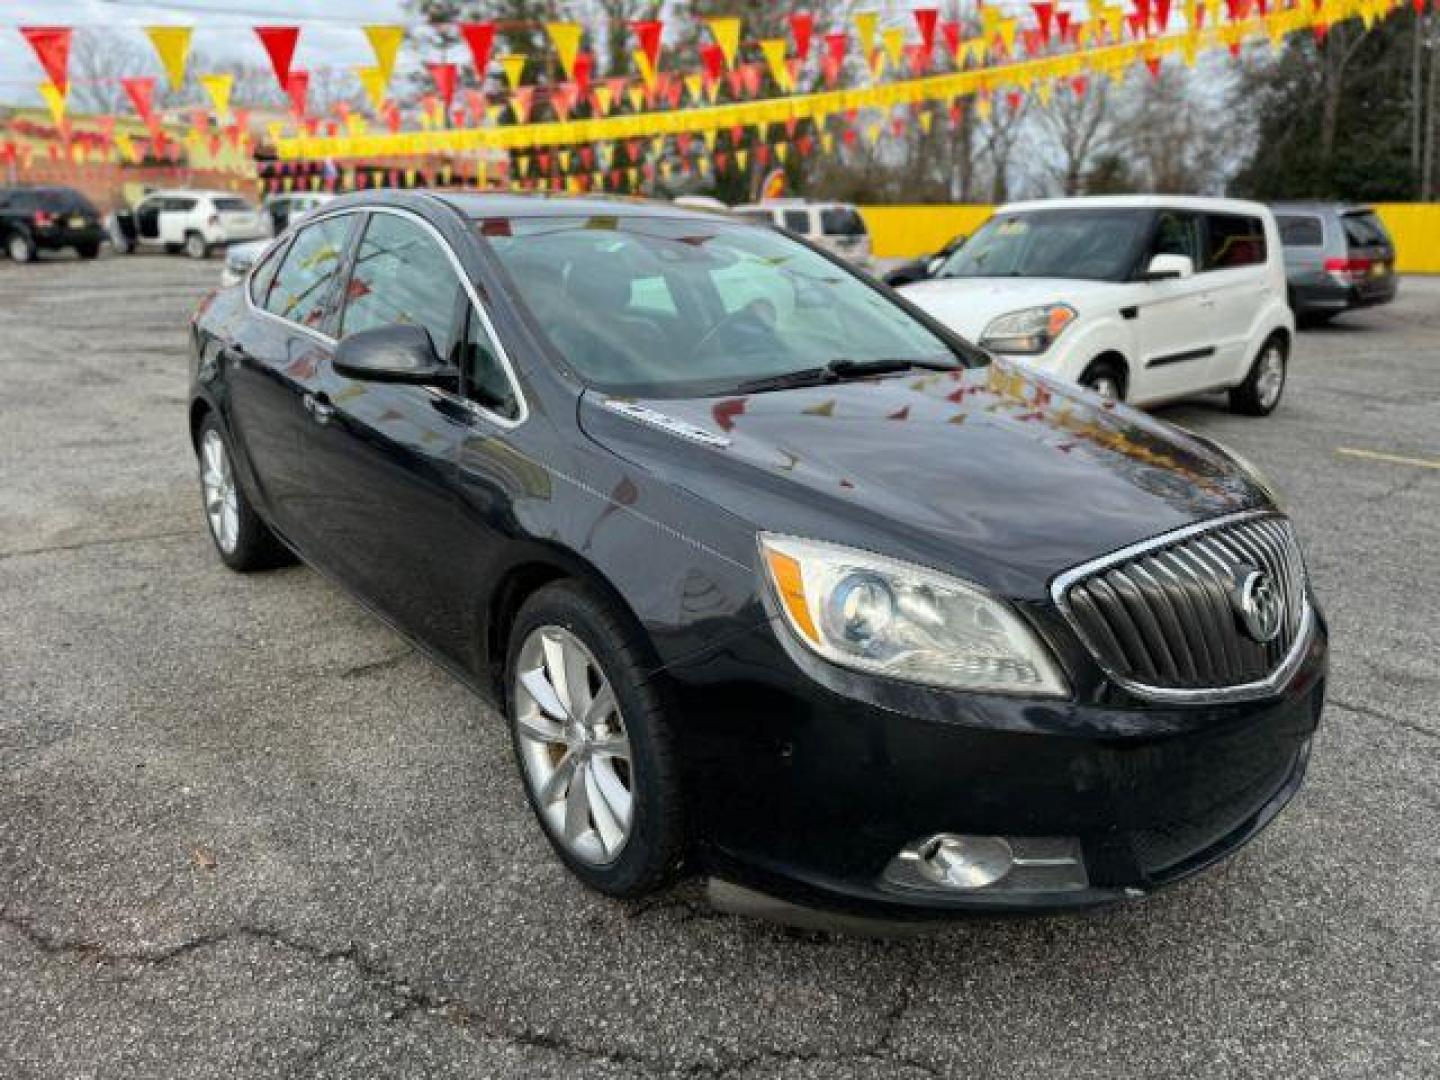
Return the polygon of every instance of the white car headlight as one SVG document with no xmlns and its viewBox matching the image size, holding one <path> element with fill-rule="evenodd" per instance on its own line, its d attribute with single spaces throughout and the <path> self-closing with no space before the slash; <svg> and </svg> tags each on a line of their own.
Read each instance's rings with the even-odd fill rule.
<svg viewBox="0 0 1440 1080">
<path fill-rule="evenodd" d="M 1035 355 L 1044 352 L 1077 316 L 1077 312 L 1067 304 L 1059 303 L 1030 308 L 1002 315 L 991 322 L 983 331 L 979 344 L 990 351 L 1005 354 Z"/>
<path fill-rule="evenodd" d="M 792 630 L 812 651 L 841 666 L 913 682 L 954 689 L 1066 696 L 1067 684 L 1048 649 L 1011 605 L 959 580 L 922 567 L 833 544 L 763 533 L 760 538 L 761 554 L 775 594 Z"/>
</svg>

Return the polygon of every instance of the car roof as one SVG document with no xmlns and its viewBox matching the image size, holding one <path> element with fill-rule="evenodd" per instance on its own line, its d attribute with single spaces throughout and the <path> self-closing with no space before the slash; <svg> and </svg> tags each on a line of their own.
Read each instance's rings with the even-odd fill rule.
<svg viewBox="0 0 1440 1080">
<path fill-rule="evenodd" d="M 1273 211 L 1300 211 L 1313 212 L 1329 211 L 1339 214 L 1359 212 L 1370 212 L 1374 209 L 1366 204 L 1316 199 L 1318 200 L 1289 200 L 1273 202 L 1269 204 Z"/>
<path fill-rule="evenodd" d="M 226 197 L 247 198 L 241 193 L 230 191 L 210 189 L 191 189 L 179 188 L 177 189 L 158 189 L 146 193 L 144 197 L 148 198 L 156 196 L 211 197 Z"/>
<path fill-rule="evenodd" d="M 1050 209 L 1147 208 L 1166 208 L 1253 214 L 1264 212 L 1267 208 L 1264 204 L 1254 201 L 1215 197 L 1153 194 L 1140 195 L 1095 196 L 1034 200 L 1009 203 L 997 208 L 996 213 L 1025 212 Z"/>
<path fill-rule="evenodd" d="M 689 208 L 669 202 L 618 196 L 585 196 L 554 194 L 519 194 L 488 192 L 430 190 L 408 191 L 389 189 L 356 193 L 341 196 L 327 203 L 327 211 L 338 211 L 349 207 L 380 206 L 420 209 L 437 201 L 449 205 L 468 218 L 505 217 L 554 217 L 615 216 L 692 219 L 712 222 L 718 219 L 732 220 L 722 211 Z"/>
</svg>

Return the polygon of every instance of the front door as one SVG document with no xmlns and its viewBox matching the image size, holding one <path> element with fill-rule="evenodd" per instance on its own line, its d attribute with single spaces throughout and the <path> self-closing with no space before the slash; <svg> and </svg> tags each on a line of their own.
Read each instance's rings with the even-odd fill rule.
<svg viewBox="0 0 1440 1080">
<path fill-rule="evenodd" d="M 138 205 L 135 211 L 137 238 L 143 241 L 154 242 L 159 242 L 159 221 L 164 199 L 160 197 L 152 197 L 144 200 Z"/>
<path fill-rule="evenodd" d="M 1177 396 L 1204 386 L 1216 343 L 1214 302 L 1206 275 L 1200 272 L 1203 253 L 1203 222 L 1199 214 L 1175 210 L 1162 210 L 1157 216 L 1151 246 L 1141 263 L 1142 267 L 1159 254 L 1181 255 L 1190 258 L 1195 272 L 1187 277 L 1159 280 L 1139 286 L 1144 296 L 1134 312 L 1138 367 L 1132 374 L 1128 395 L 1132 400 L 1145 401 Z"/>
</svg>

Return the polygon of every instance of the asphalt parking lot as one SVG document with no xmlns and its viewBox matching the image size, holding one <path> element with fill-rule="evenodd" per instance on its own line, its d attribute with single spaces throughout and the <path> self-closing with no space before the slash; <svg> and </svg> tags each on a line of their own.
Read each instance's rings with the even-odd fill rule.
<svg viewBox="0 0 1440 1080">
<path fill-rule="evenodd" d="M 1165 417 L 1216 436 L 1262 467 L 1286 495 L 1332 628 L 1331 698 L 1303 792 L 1270 830 L 1223 867 L 1134 905 L 1066 919 L 972 920 L 933 937 L 872 941 L 789 931 L 711 912 L 694 882 L 647 904 L 621 905 L 584 892 L 550 856 L 527 810 L 500 719 L 308 569 L 241 577 L 222 568 L 205 533 L 185 425 L 187 316 L 220 267 L 158 256 L 0 268 L 0 1077 L 473 1076 L 1013 1077 L 1436 1077 L 1440 1064 L 1440 279 L 1406 279 L 1398 302 L 1301 335 L 1285 401 L 1269 420 L 1230 416 L 1219 399 L 1165 410 Z"/>
</svg>

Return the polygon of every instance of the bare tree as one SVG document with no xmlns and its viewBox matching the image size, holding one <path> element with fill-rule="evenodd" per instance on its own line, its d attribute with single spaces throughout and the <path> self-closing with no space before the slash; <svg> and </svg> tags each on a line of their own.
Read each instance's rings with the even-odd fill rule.
<svg viewBox="0 0 1440 1080">
<path fill-rule="evenodd" d="M 1144 190 L 1163 193 L 1217 193 L 1222 191 L 1248 136 L 1240 130 L 1229 112 L 1203 97 L 1204 89 L 1188 69 L 1171 67 L 1153 79 L 1144 74 L 1132 76 L 1124 89 L 1124 102 L 1119 115 L 1117 142 L 1131 162 L 1136 180 Z"/>
<path fill-rule="evenodd" d="M 977 129 L 981 154 L 988 167 L 990 176 L 989 201 L 998 205 L 1008 201 L 1011 182 L 1011 169 L 1013 154 L 1025 130 L 1025 124 L 1030 108 L 1029 94 L 1016 97 L 1005 94 L 992 101 L 986 115 L 978 117 Z"/>
<path fill-rule="evenodd" d="M 1113 139 L 1109 81 L 1099 78 L 1078 91 L 1073 85 L 1063 86 L 1052 95 L 1049 101 L 1036 106 L 1033 132 L 1040 144 L 1036 150 L 1053 185 L 1066 196 L 1084 193 L 1086 175 L 1094 162 L 1110 149 Z"/>
</svg>

